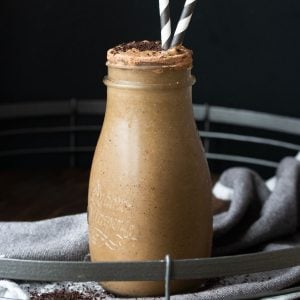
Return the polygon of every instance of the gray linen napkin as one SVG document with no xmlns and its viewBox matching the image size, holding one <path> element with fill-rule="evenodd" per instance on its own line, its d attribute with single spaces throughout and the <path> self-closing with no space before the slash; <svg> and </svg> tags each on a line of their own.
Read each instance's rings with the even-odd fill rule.
<svg viewBox="0 0 300 300">
<path fill-rule="evenodd" d="M 37 260 L 83 260 L 88 251 L 87 218 L 86 214 L 78 214 L 76 215 L 68 216 L 33 222 L 0 222 L 0 256 L 7 258 L 34 259 Z"/>
<path fill-rule="evenodd" d="M 230 207 L 228 211 L 214 217 L 214 255 L 224 255 L 233 254 L 238 252 L 263 243 L 269 242 L 286 235 L 291 235 L 297 232 L 300 213 L 300 162 L 292 158 L 285 158 L 280 164 L 276 172 L 277 183 L 272 194 L 258 174 L 246 168 L 233 168 L 226 171 L 221 175 L 220 182 L 225 186 L 233 189 L 232 199 Z"/>
<path fill-rule="evenodd" d="M 299 219 L 300 213 L 300 162 L 293 158 L 285 158 L 278 167 L 276 185 L 273 191 L 270 191 L 258 174 L 246 168 L 233 168 L 224 172 L 220 179 L 221 184 L 233 190 L 231 204 L 229 210 L 214 217 L 214 238 L 213 251 L 214 255 L 223 255 L 243 253 L 253 251 L 268 251 L 300 245 Z M 56 260 L 82 260 L 88 252 L 87 239 L 87 229 L 86 214 L 81 214 L 37 222 L 22 222 L 14 223 L 0 222 L 0 255 L 12 258 Z M 174 296 L 172 299 L 237 299 L 241 296 L 258 294 L 265 291 L 278 290 L 300 282 L 300 267 L 295 267 L 284 270 L 221 278 L 209 283 L 205 290 L 197 293 Z M 91 287 L 99 288 L 98 283 L 90 283 Z M 65 288 L 68 284 L 62 283 L 61 286 Z M 30 291 L 30 286 L 26 288 Z"/>
</svg>

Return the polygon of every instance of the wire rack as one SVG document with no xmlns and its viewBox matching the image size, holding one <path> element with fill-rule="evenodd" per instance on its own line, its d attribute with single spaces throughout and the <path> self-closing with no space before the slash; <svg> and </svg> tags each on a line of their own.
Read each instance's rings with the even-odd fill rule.
<svg viewBox="0 0 300 300">
<path fill-rule="evenodd" d="M 255 167 L 260 166 L 264 168 L 276 168 L 280 158 L 300 151 L 300 119 L 251 111 L 205 105 L 194 105 L 194 115 L 204 141 L 207 157 L 210 162 L 217 161 L 227 161 L 240 164 L 248 164 Z M 68 154 L 69 166 L 75 166 L 78 153 L 93 153 L 95 146 L 95 138 L 97 139 L 100 130 L 99 117 L 103 118 L 105 110 L 105 101 L 95 100 L 72 100 L 14 104 L 2 104 L 0 111 L 0 122 L 11 120 L 13 126 L 0 131 L 1 140 L 13 137 L 26 137 L 25 147 L 11 148 L 13 149 L 0 148 L 0 158 L 10 159 L 9 157 L 19 158 L 27 155 L 46 154 Z M 247 143 L 248 155 L 242 155 L 238 153 L 229 154 L 228 148 L 218 152 L 212 151 L 220 148 L 213 145 L 220 140 L 227 144 L 234 141 L 240 145 Z M 47 137 L 47 141 L 62 133 L 68 134 L 64 139 L 64 143 L 60 144 L 56 141 L 54 145 L 33 145 L 27 142 L 41 134 Z M 25 119 L 32 121 L 42 118 L 53 121 L 28 127 L 23 123 Z M 94 138 L 81 143 L 78 137 L 82 134 L 95 133 Z M 249 144 L 255 146 L 257 155 L 255 158 L 249 151 Z M 260 157 L 264 146 L 269 146 L 266 158 Z M 270 153 L 279 153 L 280 157 L 275 160 L 269 160 Z M 79 119 L 82 117 L 90 118 L 95 116 L 95 121 L 91 124 L 90 119 L 86 122 Z M 64 118 L 64 122 L 55 122 L 60 118 Z M 221 132 L 218 127 L 221 123 L 223 127 Z M 227 126 L 234 128 L 233 132 Z M 243 132 L 245 128 L 249 130 Z M 217 130 L 213 129 L 216 125 Z"/>
<path fill-rule="evenodd" d="M 29 156 L 40 157 L 42 162 L 44 156 L 50 163 L 57 161 L 58 157 L 65 157 L 59 162 L 72 167 L 90 162 L 99 133 L 105 110 L 105 101 L 95 100 L 85 100 L 69 99 L 71 100 L 9 104 L 1 104 L 0 109 L 0 141 L 0 159 L 3 165 L 22 161 Z M 109 263 L 36 261 L 9 259 L 0 259 L 0 277 L 14 279 L 48 281 L 83 281 L 140 280 L 165 280 L 165 298 L 170 298 L 169 287 L 170 279 L 210 278 L 258 272 L 285 268 L 300 265 L 300 247 L 291 249 L 286 249 L 265 253 L 259 253 L 202 259 L 180 260 L 174 260 L 167 254 L 164 260 L 136 262 L 117 262 Z M 273 173 L 281 158 L 290 155 L 297 155 L 300 151 L 300 119 L 245 110 L 204 105 L 193 105 L 196 122 L 202 137 L 210 167 L 219 171 L 233 165 L 246 165 L 263 172 L 267 175 Z M 261 296 L 276 295 L 298 291 L 300 287 L 296 287 L 278 292 L 261 294 Z M 8 142 L 13 140 L 12 147 L 7 146 Z M 39 137 L 44 137 L 43 141 L 39 143 Z M 61 139 L 56 137 L 61 135 Z"/>
</svg>

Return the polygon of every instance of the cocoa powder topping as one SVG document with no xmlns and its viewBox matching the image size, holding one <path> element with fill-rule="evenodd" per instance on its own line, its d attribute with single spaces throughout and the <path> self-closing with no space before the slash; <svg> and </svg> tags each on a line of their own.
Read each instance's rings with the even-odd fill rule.
<svg viewBox="0 0 300 300">
<path fill-rule="evenodd" d="M 169 68 L 174 68 L 178 69 L 190 67 L 192 66 L 192 51 L 188 49 L 181 45 L 166 50 L 162 50 L 160 41 L 146 41 L 135 41 L 127 43 L 120 44 L 113 48 L 108 50 L 107 55 L 107 64 L 111 66 L 113 65 L 118 67 L 139 66 L 157 66 Z"/>
<path fill-rule="evenodd" d="M 126 52 L 128 50 L 132 49 L 136 49 L 139 51 L 160 51 L 164 50 L 161 47 L 161 42 L 159 41 L 132 41 L 134 42 L 127 43 L 123 43 L 113 48 L 113 49 L 112 53 L 115 54 L 122 52 Z"/>
</svg>

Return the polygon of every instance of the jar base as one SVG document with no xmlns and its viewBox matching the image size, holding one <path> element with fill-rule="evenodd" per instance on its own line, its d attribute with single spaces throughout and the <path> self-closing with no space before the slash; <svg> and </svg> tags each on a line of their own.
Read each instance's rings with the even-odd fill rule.
<svg viewBox="0 0 300 300">
<path fill-rule="evenodd" d="M 116 295 L 126 297 L 147 297 L 164 296 L 165 292 L 165 281 L 136 281 L 130 282 L 102 282 L 100 283 L 103 288 L 109 292 Z M 171 294 L 185 293 L 190 292 L 194 292 L 199 291 L 202 287 L 204 280 L 172 280 L 170 283 Z"/>
</svg>

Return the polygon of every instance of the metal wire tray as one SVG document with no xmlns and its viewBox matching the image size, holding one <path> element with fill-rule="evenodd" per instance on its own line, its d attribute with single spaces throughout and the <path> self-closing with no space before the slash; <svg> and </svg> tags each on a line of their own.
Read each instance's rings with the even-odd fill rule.
<svg viewBox="0 0 300 300">
<path fill-rule="evenodd" d="M 259 272 L 285 268 L 300 265 L 300 247 L 275 251 L 264 253 L 259 253 L 202 259 L 174 260 L 166 254 L 165 260 L 136 262 L 108 262 L 102 263 L 80 262 L 38 261 L 11 259 L 0 259 L 0 277 L 5 278 L 25 280 L 52 281 L 68 280 L 72 281 L 151 280 L 165 280 L 165 296 L 169 299 L 169 281 L 173 279 L 208 278 Z M 300 119 L 251 111 L 205 105 L 194 105 L 194 115 L 205 145 L 207 157 L 211 165 L 215 162 L 220 163 L 229 162 L 233 165 L 240 164 L 250 165 L 255 169 L 260 167 L 264 170 L 276 168 L 281 157 L 297 154 L 300 150 Z M 57 156 L 67 154 L 68 165 L 72 166 L 80 164 L 80 154 L 92 155 L 95 145 L 95 140 L 88 139 L 83 141 L 79 138 L 80 134 L 94 133 L 97 138 L 100 129 L 99 122 L 99 117 L 103 118 L 105 110 L 105 102 L 98 100 L 81 100 L 72 99 L 61 101 L 37 102 L 0 105 L 0 122 L 12 121 L 13 126 L 9 126 L 0 131 L 1 140 L 10 137 L 34 137 L 41 134 L 49 137 L 58 134 L 66 134 L 68 138 L 68 143 L 49 145 L 31 145 L 14 149 L 0 148 L 0 160 L 23 158 L 29 155 L 52 155 L 54 160 Z M 225 146 L 232 141 L 241 145 L 246 144 L 247 152 L 250 145 L 254 145 L 256 152 L 259 156 L 243 155 L 236 153 L 229 153 L 215 150 L 222 149 L 215 141 L 224 141 Z M 47 122 L 42 125 L 25 127 L 18 120 L 56 118 L 63 117 L 63 122 Z M 300 291 L 300 286 L 278 292 L 265 293 L 260 296 L 276 295 Z M 268 156 L 260 156 L 260 148 L 265 151 L 268 146 Z M 276 160 L 269 160 L 270 152 L 278 154 Z M 90 117 L 95 117 L 95 122 L 90 122 Z M 88 117 L 88 120 L 80 117 Z"/>
<path fill-rule="evenodd" d="M 236 163 L 245 163 L 255 166 L 261 166 L 265 168 L 276 168 L 278 164 L 278 160 L 274 161 L 257 157 L 215 152 L 210 152 L 210 143 L 216 140 L 235 141 L 241 144 L 246 143 L 255 144 L 255 148 L 266 145 L 271 147 L 268 152 L 277 152 L 279 148 L 285 150 L 282 156 L 300 151 L 300 119 L 245 110 L 205 105 L 194 105 L 194 114 L 197 124 L 202 123 L 201 137 L 204 138 L 204 143 L 206 150 L 208 161 L 230 161 Z M 73 166 L 76 160 L 76 153 L 93 153 L 95 145 L 89 141 L 84 146 L 77 142 L 77 136 L 81 133 L 93 132 L 98 134 L 100 129 L 99 119 L 93 124 L 78 122 L 77 121 L 80 116 L 103 116 L 105 111 L 105 101 L 95 100 L 80 100 L 72 99 L 65 101 L 39 102 L 35 103 L 5 104 L 0 105 L 0 121 L 5 120 L 33 119 L 49 117 L 55 118 L 60 117 L 65 117 L 68 119 L 67 124 L 61 125 L 45 125 L 38 127 L 25 128 L 16 121 L 17 127 L 12 129 L 0 130 L 0 137 L 17 136 L 29 136 L 41 134 L 52 136 L 59 133 L 67 133 L 69 138 L 69 145 L 56 145 L 53 147 L 30 147 L 6 150 L 0 149 L 0 158 L 17 157 L 33 154 L 60 154 L 65 153 L 70 154 L 70 165 Z M 264 135 L 267 131 L 275 133 L 276 138 L 270 138 L 268 137 L 249 134 L 215 131 L 210 128 L 215 124 L 222 124 L 242 128 L 250 128 L 257 133 L 262 131 Z M 293 136 L 293 142 L 289 142 L 284 139 L 288 136 Z M 282 134 L 280 139 L 277 138 L 277 134 Z"/>
</svg>

